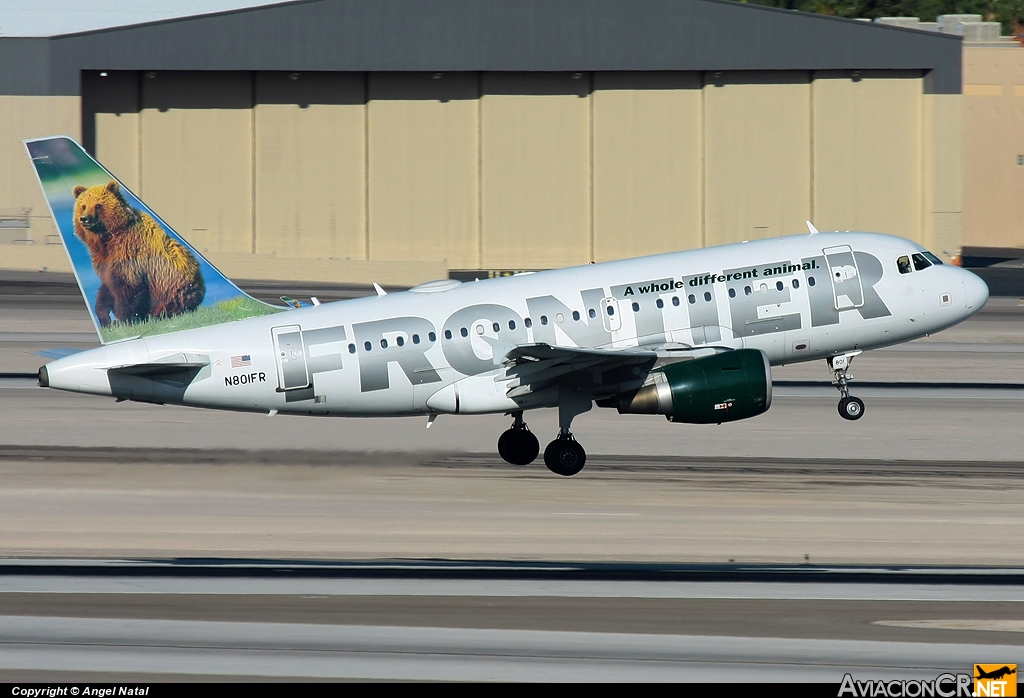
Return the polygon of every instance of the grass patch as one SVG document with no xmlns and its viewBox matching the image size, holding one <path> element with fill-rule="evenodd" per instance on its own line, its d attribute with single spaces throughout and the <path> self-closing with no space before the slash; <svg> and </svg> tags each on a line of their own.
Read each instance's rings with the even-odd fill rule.
<svg viewBox="0 0 1024 698">
<path fill-rule="evenodd" d="M 124 323 L 116 322 L 100 329 L 104 343 L 135 337 L 142 337 L 175 332 L 221 324 L 252 317 L 269 315 L 279 312 L 283 309 L 273 307 L 248 297 L 236 297 L 218 303 L 212 306 L 201 306 L 193 311 L 167 318 L 155 318 L 136 323 Z"/>
</svg>

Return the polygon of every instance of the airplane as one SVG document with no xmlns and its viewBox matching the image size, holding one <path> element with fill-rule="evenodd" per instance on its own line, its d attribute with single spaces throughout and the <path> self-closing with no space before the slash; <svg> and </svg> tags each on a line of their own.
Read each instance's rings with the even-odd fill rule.
<svg viewBox="0 0 1024 698">
<path fill-rule="evenodd" d="M 243 293 L 71 138 L 56 136 L 24 141 L 103 346 L 62 357 L 38 369 L 40 386 L 131 401 L 276 414 L 367 417 L 422 415 L 432 424 L 437 415 L 500 413 L 510 416 L 513 424 L 498 438 L 497 453 L 510 464 L 527 465 L 537 458 L 541 446 L 523 418 L 527 410 L 558 408 L 559 433 L 544 449 L 544 462 L 555 475 L 573 476 L 585 466 L 586 452 L 570 432 L 573 419 L 597 406 L 623 413 L 661 415 L 675 423 L 714 424 L 754 417 L 769 410 L 772 400 L 771 366 L 824 359 L 840 395 L 837 411 L 847 421 L 863 417 L 864 402 L 849 393 L 850 363 L 864 351 L 903 343 L 949 328 L 979 311 L 989 297 L 987 285 L 971 272 L 945 263 L 917 243 L 894 236 L 862 232 L 818 232 L 810 222 L 805 234 L 468 282 L 442 278 L 401 291 L 343 301 L 306 304 L 285 297 L 286 307 L 270 306 Z"/>
<path fill-rule="evenodd" d="M 974 677 L 977 679 L 992 679 L 997 680 L 1016 673 L 1016 668 L 1011 669 L 1009 666 L 1004 666 L 991 672 L 987 672 L 981 669 L 979 665 L 975 665 L 977 675 Z"/>
</svg>

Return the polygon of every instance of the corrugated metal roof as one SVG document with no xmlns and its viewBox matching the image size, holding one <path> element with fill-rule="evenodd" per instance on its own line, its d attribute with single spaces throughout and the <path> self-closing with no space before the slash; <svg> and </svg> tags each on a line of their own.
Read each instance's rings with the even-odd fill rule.
<svg viewBox="0 0 1024 698">
<path fill-rule="evenodd" d="M 961 80 L 961 42 L 959 37 L 721 0 L 301 0 L 285 4 L 42 39 L 0 39 L 0 94 L 79 94 L 82 70 L 375 71 L 549 71 L 921 70 L 929 92 L 958 93 Z"/>
</svg>

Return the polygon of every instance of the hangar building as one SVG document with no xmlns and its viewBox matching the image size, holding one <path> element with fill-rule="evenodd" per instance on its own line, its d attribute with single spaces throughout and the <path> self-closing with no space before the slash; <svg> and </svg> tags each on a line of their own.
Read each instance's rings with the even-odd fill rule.
<svg viewBox="0 0 1024 698">
<path fill-rule="evenodd" d="M 510 270 L 554 267 L 804 232 L 806 219 L 823 229 L 871 230 L 910 237 L 947 256 L 961 245 L 961 39 L 956 36 L 716 0 L 309 0 L 50 38 L 0 38 L 0 227 L 0 267 L 68 268 L 20 139 L 62 133 L 79 138 L 104 164 L 222 270 L 235 277 L 412 284 L 460 270 Z"/>
</svg>

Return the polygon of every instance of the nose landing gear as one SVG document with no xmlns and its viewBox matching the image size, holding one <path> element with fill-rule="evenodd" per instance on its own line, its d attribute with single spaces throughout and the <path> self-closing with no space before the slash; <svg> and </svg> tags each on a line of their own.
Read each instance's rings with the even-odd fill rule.
<svg viewBox="0 0 1024 698">
<path fill-rule="evenodd" d="M 523 419 L 523 411 L 517 411 L 512 414 L 514 421 L 512 427 L 502 433 L 498 441 L 498 453 L 507 462 L 514 465 L 528 465 L 535 460 L 539 452 L 539 442 L 535 435 L 529 430 Z"/>
<path fill-rule="evenodd" d="M 833 376 L 832 382 L 842 395 L 838 405 L 838 412 L 842 418 L 853 421 L 862 417 L 865 409 L 863 401 L 849 394 L 849 381 L 854 377 L 847 372 L 854 358 L 863 352 L 857 351 L 828 358 L 827 361 Z"/>
</svg>

